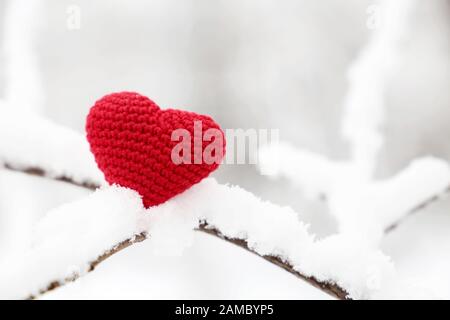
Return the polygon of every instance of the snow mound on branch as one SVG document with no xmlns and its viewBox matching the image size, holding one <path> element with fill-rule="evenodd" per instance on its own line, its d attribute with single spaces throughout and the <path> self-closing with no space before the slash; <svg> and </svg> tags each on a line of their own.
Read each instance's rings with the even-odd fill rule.
<svg viewBox="0 0 450 320">
<path fill-rule="evenodd" d="M 91 262 L 121 242 L 143 232 L 147 232 L 155 250 L 165 254 L 178 254 L 192 243 L 193 230 L 206 221 L 209 227 L 217 229 L 226 237 L 246 241 L 249 248 L 261 255 L 278 256 L 306 276 L 313 276 L 319 280 L 336 283 L 344 288 L 352 298 L 370 298 L 384 291 L 387 286 L 392 286 L 391 280 L 395 271 L 391 261 L 379 251 L 368 248 L 363 245 L 356 246 L 353 240 L 340 235 L 318 241 L 308 231 L 308 226 L 298 220 L 298 215 L 290 207 L 282 207 L 263 201 L 243 189 L 219 184 L 213 178 L 205 180 L 160 206 L 145 209 L 138 194 L 131 190 L 115 186 L 103 188 L 86 198 L 60 207 L 52 211 L 36 226 L 34 244 L 25 252 L 9 258 L 0 268 L 0 298 L 23 298 L 45 289 L 47 285 L 55 281 L 63 282 L 75 275 L 82 275 L 88 271 Z"/>
<path fill-rule="evenodd" d="M 214 179 L 207 179 L 197 187 L 190 190 L 179 197 L 184 198 L 190 211 L 196 211 L 199 218 L 205 220 L 210 227 L 218 229 L 222 234 L 228 238 L 245 240 L 252 250 L 263 256 L 277 256 L 291 265 L 304 276 L 311 276 L 323 282 L 335 283 L 348 292 L 349 297 L 356 299 L 369 299 L 379 295 L 383 296 L 395 287 L 400 297 L 405 294 L 404 285 L 397 282 L 395 268 L 390 259 L 379 250 L 366 246 L 365 243 L 357 244 L 354 239 L 343 234 L 334 235 L 322 240 L 317 240 L 308 231 L 308 226 L 299 220 L 297 213 L 288 207 L 281 207 L 266 201 L 262 201 L 254 195 L 236 186 L 232 187 L 218 184 Z"/>
<path fill-rule="evenodd" d="M 325 196 L 328 200 L 329 211 L 336 217 L 341 232 L 348 232 L 353 233 L 356 240 L 375 243 L 379 242 L 385 230 L 413 211 L 420 206 L 430 201 L 437 196 L 445 194 L 450 185 L 450 167 L 447 162 L 433 157 L 426 157 L 415 160 L 407 167 L 389 179 L 376 181 L 368 181 L 361 178 L 358 170 L 353 170 L 351 162 L 334 162 L 321 155 L 305 150 L 297 149 L 285 142 L 278 145 L 264 147 L 260 152 L 260 170 L 265 171 L 265 167 L 278 168 L 277 174 L 290 180 L 296 185 L 300 187 L 305 194 L 314 197 Z"/>
<path fill-rule="evenodd" d="M 67 279 L 82 275 L 88 271 L 91 262 L 96 260 L 99 255 L 106 252 L 121 242 L 134 236 L 137 230 L 136 223 L 143 210 L 140 197 L 134 191 L 116 187 L 108 187 L 98 191 L 79 201 L 64 205 L 49 212 L 36 226 L 32 245 L 26 252 L 19 252 L 5 260 L 0 267 L 0 298 L 20 299 L 37 294 L 51 283 L 55 281 L 63 282 Z"/>
<path fill-rule="evenodd" d="M 49 176 L 60 178 L 65 177 L 73 180 L 78 183 L 102 184 L 104 180 L 102 173 L 98 170 L 93 156 L 90 151 L 87 141 L 84 136 L 68 128 L 56 124 L 37 115 L 15 111 L 11 105 L 0 102 L 0 108 L 2 112 L 0 119 L 0 159 L 0 164 L 15 165 L 18 169 L 45 168 Z"/>
</svg>

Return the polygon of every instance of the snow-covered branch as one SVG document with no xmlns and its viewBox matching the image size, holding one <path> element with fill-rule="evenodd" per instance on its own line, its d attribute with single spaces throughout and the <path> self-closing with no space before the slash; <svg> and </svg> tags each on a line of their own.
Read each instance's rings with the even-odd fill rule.
<svg viewBox="0 0 450 320">
<path fill-rule="evenodd" d="M 133 236 L 133 237 L 123 241 L 116 245 L 112 248 L 101 255 L 95 260 L 87 264 L 88 267 L 86 273 L 91 272 L 95 270 L 97 266 L 115 254 L 127 248 L 136 243 L 142 242 L 147 239 L 147 234 L 139 234 Z M 50 282 L 36 294 L 32 294 L 27 297 L 27 300 L 33 300 L 37 299 L 41 296 L 54 290 L 61 287 L 70 282 L 76 281 L 81 275 L 79 267 L 74 267 L 73 269 L 67 268 L 67 277 L 63 279 L 57 280 Z"/>
<path fill-rule="evenodd" d="M 360 180 L 358 175 L 355 175 L 351 165 L 347 162 L 334 162 L 322 156 L 306 150 L 297 149 L 284 143 L 278 145 L 268 146 L 261 150 L 262 160 L 261 165 L 278 169 L 278 176 L 288 177 L 307 195 L 316 198 L 326 199 L 331 212 L 337 219 L 342 229 L 360 230 L 365 232 L 363 225 L 377 226 L 380 232 L 391 229 L 406 216 L 424 207 L 448 193 L 450 189 L 450 166 L 446 161 L 431 157 L 425 157 L 414 161 L 407 167 L 389 179 L 366 183 Z"/>
<path fill-rule="evenodd" d="M 36 296 L 54 289 L 92 270 L 107 258 L 132 244 L 146 239 L 148 234 L 157 251 L 163 254 L 172 253 L 178 254 L 185 246 L 189 246 L 192 238 L 191 231 L 198 230 L 212 234 L 252 252 L 339 299 L 348 298 L 365 298 L 382 297 L 394 287 L 403 285 L 395 282 L 395 271 L 389 259 L 376 249 L 369 250 L 361 241 L 361 246 L 355 246 L 354 236 L 345 233 L 318 240 L 308 233 L 308 227 L 299 221 L 296 213 L 289 208 L 284 208 L 260 200 L 250 193 L 237 187 L 222 186 L 212 179 L 207 179 L 187 192 L 160 206 L 148 209 L 142 207 L 139 196 L 131 190 L 115 187 L 105 187 L 88 198 L 62 207 L 53 211 L 39 224 L 37 234 L 57 247 L 48 246 L 45 254 L 36 244 L 27 256 L 36 259 L 34 265 L 48 265 L 44 259 L 59 260 L 60 264 L 54 265 L 55 271 L 53 277 L 47 276 L 47 282 L 28 291 L 27 295 Z M 67 251 L 67 247 L 82 248 L 82 253 L 72 252 L 68 257 L 57 250 Z M 103 229 L 102 219 L 108 219 L 107 229 Z M 30 261 L 20 260 L 19 265 L 29 265 Z M 407 174 L 398 180 L 410 181 Z M 18 273 L 17 266 L 8 268 Z M 10 297 L 11 291 L 0 292 Z M 95 250 L 87 250 L 95 242 Z M 370 285 L 375 280 L 376 290 Z M 113 233 L 119 235 L 111 241 Z M 400 290 L 399 297 L 405 296 Z M 79 212 L 89 213 L 80 216 Z M 26 287 L 34 284 L 33 280 Z"/>
<path fill-rule="evenodd" d="M 94 158 L 89 149 L 89 145 L 84 136 L 68 128 L 56 124 L 49 120 L 34 114 L 12 110 L 11 105 L 0 102 L 0 108 L 2 112 L 0 119 L 0 164 L 16 169 L 22 169 L 31 173 L 41 173 L 60 180 L 69 180 L 83 186 L 92 186 L 102 184 L 104 180 L 101 173 L 96 166 Z"/>
<path fill-rule="evenodd" d="M 408 37 L 412 18 L 412 12 L 418 0 L 383 0 L 379 7 L 381 19 L 376 27 L 370 40 L 359 56 L 349 68 L 349 89 L 345 103 L 345 111 L 342 126 L 342 134 L 350 143 L 351 155 L 350 160 L 359 178 L 369 181 L 373 178 L 376 167 L 378 154 L 384 143 L 384 138 L 381 132 L 386 108 L 385 97 L 386 89 L 392 76 L 396 72 L 401 55 L 402 45 Z"/>
<path fill-rule="evenodd" d="M 6 298 L 34 297 L 53 289 L 90 271 L 99 263 L 108 257 L 135 242 L 144 240 L 144 234 L 149 234 L 156 250 L 163 254 L 177 254 L 192 242 L 192 232 L 196 229 L 215 235 L 251 251 L 332 294 L 339 298 L 347 297 L 347 291 L 334 284 L 342 281 L 346 284 L 355 285 L 344 272 L 339 279 L 339 272 L 335 274 L 331 271 L 315 273 L 314 268 L 324 259 L 319 255 L 314 255 L 312 246 L 317 245 L 313 236 L 308 233 L 307 226 L 298 220 L 296 213 L 289 208 L 283 208 L 260 200 L 248 192 L 239 188 L 220 185 L 212 179 L 208 179 L 162 205 L 148 209 L 144 208 L 138 194 L 131 190 L 114 186 L 102 188 L 86 198 L 60 207 L 48 213 L 36 227 L 34 244 L 25 252 L 19 252 L 5 260 L 2 266 L 0 296 Z"/>
</svg>

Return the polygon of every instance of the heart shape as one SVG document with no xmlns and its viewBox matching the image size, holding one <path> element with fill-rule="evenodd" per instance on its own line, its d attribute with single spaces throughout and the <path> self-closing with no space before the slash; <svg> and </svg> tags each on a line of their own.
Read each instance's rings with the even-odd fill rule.
<svg viewBox="0 0 450 320">
<path fill-rule="evenodd" d="M 86 125 L 87 137 L 98 166 L 109 183 L 133 189 L 141 195 L 145 207 L 155 206 L 186 190 L 206 177 L 218 167 L 225 153 L 225 138 L 222 130 L 210 117 L 190 112 L 170 109 L 162 110 L 152 101 L 146 97 L 132 92 L 122 92 L 108 95 L 97 101 L 90 111 Z M 207 151 L 214 159 L 204 159 Z"/>
</svg>

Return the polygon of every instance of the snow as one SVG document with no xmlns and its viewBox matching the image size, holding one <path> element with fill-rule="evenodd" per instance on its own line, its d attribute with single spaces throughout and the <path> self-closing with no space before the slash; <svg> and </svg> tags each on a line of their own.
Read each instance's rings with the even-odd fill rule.
<svg viewBox="0 0 450 320">
<path fill-rule="evenodd" d="M 415 160 L 405 169 L 390 179 L 378 181 L 373 178 L 378 162 L 378 154 L 383 145 L 384 138 L 381 132 L 386 107 L 384 102 L 385 88 L 396 69 L 403 45 L 407 41 L 414 7 L 417 1 L 402 0 L 400 1 L 383 1 L 380 5 L 382 21 L 358 59 L 352 65 L 349 72 L 349 89 L 345 103 L 345 111 L 341 129 L 343 136 L 350 142 L 351 152 L 349 159 L 345 161 L 334 161 L 324 156 L 302 149 L 298 149 L 285 142 L 277 146 L 268 146 L 260 150 L 260 171 L 265 172 L 269 167 L 278 175 L 292 181 L 308 196 L 327 199 L 330 212 L 337 220 L 340 232 L 353 234 L 357 241 L 363 241 L 370 246 L 376 246 L 380 241 L 386 229 L 422 204 L 434 197 L 443 194 L 450 185 L 450 168 L 445 161 L 429 157 Z"/>
<path fill-rule="evenodd" d="M 322 281 L 331 281 L 344 287 L 352 298 L 370 298 L 392 286 L 395 270 L 389 259 L 377 249 L 371 250 L 362 244 L 356 246 L 353 239 L 344 235 L 336 235 L 317 241 L 308 231 L 308 226 L 299 221 L 295 212 L 288 207 L 282 207 L 261 200 L 243 189 L 219 184 L 213 178 L 209 178 L 180 195 L 159 206 L 147 209 L 143 207 L 140 197 L 132 190 L 115 186 L 105 187 L 85 198 L 62 206 L 49 212 L 36 226 L 31 247 L 22 254 L 17 254 L 5 260 L 0 278 L 0 282 L 7 284 L 0 289 L 0 296 L 4 298 L 19 298 L 37 293 L 49 283 L 70 278 L 72 272 L 82 275 L 88 270 L 88 264 L 117 244 L 142 232 L 149 232 L 152 253 L 179 255 L 193 243 L 195 229 L 201 221 L 206 221 L 210 227 L 216 228 L 229 238 L 245 240 L 250 248 L 261 255 L 272 255 L 280 257 L 306 276 L 313 276 Z"/>
<path fill-rule="evenodd" d="M 99 265 L 94 272 L 87 274 L 76 281 L 41 297 L 45 299 L 222 299 L 331 299 L 327 294 L 298 279 L 289 273 L 240 248 L 219 239 L 200 232 L 194 232 L 192 246 L 184 248 L 182 256 L 178 252 L 166 253 L 158 249 L 152 238 L 142 243 L 136 244 L 116 254 Z M 0 201 L 0 260 L 7 260 L 5 249 L 15 252 L 22 249 L 32 240 L 22 243 L 26 235 L 33 237 L 30 226 L 38 223 L 51 208 L 86 197 L 90 191 L 67 184 L 48 179 L 44 179 L 6 170 L 0 170 L 0 193 L 5 201 Z M 70 265 L 63 269 L 62 274 L 70 274 L 74 271 L 81 272 L 86 261 L 82 261 L 79 265 Z M 7 283 L 10 288 L 17 284 L 26 286 L 26 282 L 19 282 L 8 279 Z M 36 269 L 35 277 L 39 276 L 40 269 Z M 20 280 L 19 271 L 13 275 Z M 21 216 L 20 222 L 11 222 Z M 29 202 L 31 206 L 23 206 L 24 202 Z M 192 231 L 185 227 L 184 233 Z M 2 270 L 6 266 L 0 262 Z"/>
<path fill-rule="evenodd" d="M 92 191 L 69 184 L 50 179 L 46 179 L 36 176 L 31 176 L 27 174 L 10 170 L 0 169 L 0 192 L 2 201 L 0 201 L 0 262 L 5 257 L 16 251 L 20 251 L 30 246 L 33 238 L 32 231 L 36 223 L 48 212 L 52 209 L 61 205 L 84 197 L 91 193 Z"/>
<path fill-rule="evenodd" d="M 264 261 L 259 257 L 219 239 L 200 232 L 195 232 L 193 245 L 185 250 L 182 256 L 163 256 L 153 253 L 151 240 L 136 244 L 115 255 L 100 265 L 95 271 L 76 281 L 40 297 L 45 300 L 74 299 L 185 299 L 191 300 L 204 299 L 245 299 L 297 299 L 301 300 L 310 299 L 328 300 L 333 298 L 307 283 L 298 279 L 282 269 Z"/>
<path fill-rule="evenodd" d="M 416 0 L 401 0 L 397 1 L 382 1 L 380 7 L 382 20 L 358 59 L 351 66 L 349 72 L 349 89 L 345 102 L 345 110 L 341 128 L 342 134 L 350 143 L 350 158 L 345 161 L 334 161 L 304 149 L 298 149 L 285 142 L 275 146 L 266 146 L 259 151 L 260 165 L 260 172 L 273 171 L 275 176 L 283 176 L 301 188 L 306 195 L 315 198 L 324 197 L 330 199 L 329 209 L 341 226 L 341 231 L 347 229 L 368 233 L 367 228 L 362 228 L 363 224 L 372 225 L 373 238 L 380 237 L 385 227 L 397 220 L 428 198 L 441 193 L 450 185 L 448 166 L 440 160 L 418 160 L 398 176 L 386 181 L 374 181 L 374 175 L 377 165 L 378 154 L 383 145 L 384 138 L 381 132 L 386 107 L 384 102 L 385 90 L 390 78 L 395 72 L 403 44 L 408 38 L 408 32 Z M 425 178 L 425 183 L 416 183 Z M 410 183 L 415 183 L 413 188 Z"/>
<path fill-rule="evenodd" d="M 384 141 L 382 130 L 386 108 L 384 98 L 389 80 L 395 72 L 401 55 L 401 51 L 408 37 L 414 7 L 417 1 L 403 0 L 399 1 L 383 1 L 381 7 L 383 20 L 359 58 L 354 62 L 349 72 L 349 89 L 345 103 L 345 111 L 341 130 L 343 135 L 350 143 L 350 158 L 345 161 L 334 161 L 323 156 L 304 149 L 296 148 L 284 141 L 277 146 L 268 146 L 260 149 L 260 172 L 273 171 L 275 177 L 282 177 L 292 182 L 308 197 L 326 199 L 331 214 L 335 217 L 338 224 L 339 233 L 316 242 L 316 250 L 311 250 L 323 259 L 324 263 L 311 268 L 319 279 L 334 279 L 345 288 L 350 288 L 351 297 L 368 298 L 380 297 L 384 298 L 407 297 L 409 292 L 417 293 L 422 290 L 406 290 L 412 285 L 408 282 L 401 281 L 390 258 L 379 249 L 386 230 L 419 207 L 444 194 L 450 188 L 450 167 L 447 162 L 433 157 L 426 157 L 414 160 L 409 166 L 389 179 L 381 180 L 374 180 L 378 157 Z M 309 256 L 307 263 L 314 263 L 317 259 Z M 347 273 L 349 268 L 355 271 L 352 275 Z M 320 267 L 334 265 L 332 269 Z M 349 261 L 355 262 L 349 267 Z M 302 270 L 308 274 L 308 269 Z M 327 254 L 320 254 L 321 250 Z M 330 270 L 337 273 L 330 274 Z"/>
<path fill-rule="evenodd" d="M 262 172 L 267 167 L 276 168 L 276 176 L 287 178 L 297 186 L 308 196 L 314 198 L 326 197 L 329 211 L 336 217 L 341 232 L 354 232 L 363 233 L 368 241 L 378 242 L 385 229 L 404 217 L 418 206 L 438 195 L 443 195 L 450 185 L 450 167 L 447 162 L 433 157 L 426 157 L 414 160 L 409 166 L 394 176 L 387 179 L 368 182 L 355 172 L 351 163 L 347 162 L 334 162 L 319 154 L 314 153 L 307 150 L 297 149 L 285 142 L 278 145 L 268 146 L 262 149 L 260 153 Z"/>
<path fill-rule="evenodd" d="M 350 68 L 348 73 L 349 83 L 349 88 L 345 102 L 345 108 L 342 126 L 342 134 L 351 144 L 351 160 L 359 176 L 367 180 L 372 178 L 376 169 L 378 154 L 383 145 L 384 138 L 381 132 L 386 108 L 385 103 L 386 88 L 392 76 L 396 72 L 401 53 L 402 44 L 408 39 L 409 26 L 412 22 L 412 11 L 417 0 L 401 0 L 395 1 L 383 0 L 379 6 L 381 20 L 370 41 Z"/>
<path fill-rule="evenodd" d="M 84 136 L 68 128 L 56 124 L 42 117 L 30 113 L 17 111 L 13 106 L 0 101 L 0 109 L 2 113 L 0 121 L 0 163 L 12 165 L 22 169 L 37 168 L 45 168 L 50 177 L 66 177 L 80 183 L 102 184 L 104 180 L 102 173 L 98 170 L 93 156 L 89 149 L 89 144 Z"/>
<path fill-rule="evenodd" d="M 75 266 L 83 273 L 87 270 L 89 262 L 118 243 L 144 231 L 151 235 L 151 241 L 158 251 L 166 255 L 175 248 L 177 253 L 192 243 L 193 229 L 198 226 L 200 220 L 211 221 L 212 226 L 220 225 L 224 235 L 248 239 L 250 247 L 263 254 L 275 253 L 281 250 L 285 251 L 294 250 L 291 236 L 287 236 L 271 243 L 278 232 L 272 233 L 262 226 L 271 224 L 279 229 L 283 227 L 283 222 L 289 222 L 285 226 L 293 229 L 289 233 L 297 238 L 299 246 L 307 246 L 313 239 L 307 234 L 306 226 L 297 221 L 295 213 L 289 209 L 262 202 L 249 193 L 238 188 L 231 188 L 217 184 L 214 180 L 208 179 L 185 193 L 162 205 L 145 210 L 138 195 L 134 191 L 114 186 L 105 188 L 84 199 L 65 205 L 48 213 L 46 217 L 39 222 L 34 233 L 34 243 L 24 257 L 6 259 L 8 265 L 0 267 L 3 279 L 11 279 L 11 274 L 4 270 L 23 275 L 24 284 L 7 282 L 11 285 L 2 287 L 0 296 L 17 298 L 36 293 L 46 284 L 58 279 L 63 281 L 67 276 L 67 266 Z M 30 265 L 37 265 L 44 270 L 25 270 Z M 253 229 L 246 230 L 242 227 L 256 225 Z M 258 220 L 263 222 L 259 225 L 252 223 Z M 243 207 L 232 205 L 243 202 Z M 278 210 L 279 219 L 275 214 Z M 247 209 L 243 214 L 242 209 Z"/>
<path fill-rule="evenodd" d="M 302 190 L 310 198 L 318 198 L 331 192 L 332 188 L 343 174 L 341 174 L 344 164 L 336 163 L 321 155 L 304 149 L 299 149 L 288 143 L 284 142 L 276 144 L 271 144 L 263 146 L 259 151 L 259 163 L 258 161 L 259 170 L 263 173 L 271 173 L 268 177 L 275 178 L 286 178 Z"/>
<path fill-rule="evenodd" d="M 140 198 L 134 191 L 114 186 L 104 188 L 87 197 L 52 210 L 36 225 L 32 238 L 32 245 L 4 260 L 0 282 L 5 283 L 0 292 L 1 297 L 20 298 L 37 293 L 54 280 L 63 281 L 74 273 L 82 275 L 87 272 L 90 262 L 122 241 L 142 232 L 151 234 L 150 247 L 152 253 L 167 256 L 180 255 L 193 244 L 194 230 L 203 220 L 229 238 L 245 240 L 250 248 L 259 254 L 279 256 L 304 275 L 336 283 L 344 288 L 352 298 L 370 298 L 397 295 L 402 298 L 408 291 L 408 285 L 398 282 L 393 262 L 377 248 L 384 229 L 421 203 L 442 192 L 450 183 L 450 169 L 447 163 L 430 157 L 414 161 L 409 167 L 390 179 L 366 184 L 345 169 L 345 163 L 333 163 L 322 157 L 306 151 L 299 152 L 286 145 L 280 145 L 276 153 L 291 161 L 281 164 L 282 173 L 300 180 L 304 178 L 311 194 L 326 194 L 331 212 L 336 216 L 341 233 L 319 240 L 307 231 L 309 226 L 298 220 L 298 214 L 292 209 L 261 200 L 249 192 L 238 187 L 218 184 L 214 179 L 207 179 L 164 204 L 145 210 L 142 205 Z M 71 176 L 75 181 L 100 183 L 101 179 L 83 136 L 35 115 L 21 115 L 7 110 L 8 117 L 1 118 L 0 135 L 7 138 L 0 141 L 0 153 L 4 162 L 26 167 L 47 168 L 51 176 Z"/>
<path fill-rule="evenodd" d="M 336 283 L 345 289 L 351 298 L 404 297 L 409 291 L 409 285 L 398 280 L 394 264 L 378 247 L 385 228 L 431 197 L 442 192 L 450 184 L 450 169 L 447 163 L 430 157 L 414 161 L 407 169 L 390 179 L 369 183 L 359 180 L 344 163 L 334 163 L 321 156 L 305 151 L 298 152 L 290 146 L 281 144 L 277 153 L 290 160 L 279 167 L 284 175 L 296 177 L 296 181 L 306 180 L 304 185 L 312 195 L 326 194 L 331 212 L 336 216 L 341 232 L 318 241 L 308 230 L 308 226 L 300 221 L 296 212 L 288 207 L 282 207 L 260 199 L 239 187 L 218 184 L 214 179 L 207 179 L 164 204 L 145 210 L 142 205 L 140 198 L 134 191 L 114 186 L 104 187 L 87 197 L 52 210 L 36 225 L 31 237 L 32 245 L 2 261 L 0 282 L 5 284 L 0 290 L 0 297 L 21 298 L 37 293 L 54 280 L 62 281 L 76 274 L 86 274 L 90 262 L 119 243 L 142 232 L 150 234 L 149 247 L 153 255 L 178 256 L 193 244 L 195 229 L 203 220 L 229 238 L 245 240 L 250 248 L 261 255 L 272 255 L 280 257 L 306 276 L 313 276 L 319 280 Z M 101 179 L 83 136 L 35 115 L 22 115 L 8 110 L 1 120 L 0 135 L 7 138 L 0 141 L 0 153 L 4 162 L 26 167 L 37 167 L 48 169 L 51 176 L 71 176 L 75 181 L 100 183 Z"/>
<path fill-rule="evenodd" d="M 50 211 L 36 226 L 33 233 L 31 246 L 27 250 L 15 252 L 12 256 L 4 258 L 1 266 L 0 283 L 0 297 L 4 298 L 19 299 L 38 294 L 43 289 L 52 282 L 58 280 L 64 282 L 64 279 L 72 277 L 74 273 L 82 275 L 88 271 L 89 263 L 93 261 L 101 254 L 109 250 L 119 243 L 133 236 L 137 230 L 137 215 L 141 213 L 142 206 L 140 197 L 134 191 L 113 187 L 109 187 L 98 191 L 78 201 L 63 205 Z"/>
<path fill-rule="evenodd" d="M 448 209 L 450 203 L 450 199 L 447 198 L 432 205 L 405 220 L 393 231 L 384 238 L 381 246 L 384 252 L 395 259 L 397 269 L 399 274 L 414 286 L 419 286 L 426 289 L 422 292 L 423 298 L 437 297 L 446 299 L 450 299 L 450 280 L 448 273 L 450 266 L 450 233 L 448 232 L 450 225 L 450 217 Z"/>
</svg>

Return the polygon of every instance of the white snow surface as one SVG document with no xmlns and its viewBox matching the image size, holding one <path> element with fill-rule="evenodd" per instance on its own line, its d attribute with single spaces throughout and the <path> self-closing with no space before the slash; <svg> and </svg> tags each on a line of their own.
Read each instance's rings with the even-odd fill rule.
<svg viewBox="0 0 450 320">
<path fill-rule="evenodd" d="M 89 149 L 89 144 L 84 136 L 66 127 L 58 125 L 47 119 L 31 113 L 18 111 L 14 106 L 0 101 L 0 109 L 2 113 L 0 121 L 0 164 L 4 163 L 22 168 L 45 168 L 50 177 L 67 177 L 79 183 L 89 183 L 100 184 L 104 183 L 103 175 L 97 167 L 93 156 Z"/>
<path fill-rule="evenodd" d="M 40 290 L 45 289 L 51 282 L 72 277 L 75 274 L 84 274 L 88 269 L 89 263 L 118 243 L 133 236 L 137 230 L 137 215 L 142 211 L 141 198 L 135 192 L 125 189 L 119 189 L 115 187 L 108 187 L 78 201 L 73 202 L 52 210 L 37 224 L 33 231 L 32 243 L 29 248 L 16 252 L 9 257 L 4 258 L 0 267 L 0 298 L 22 299 L 38 294 Z"/>
<path fill-rule="evenodd" d="M 400 296 L 408 291 L 395 280 L 395 269 L 389 258 L 376 249 L 369 248 L 363 244 L 354 243 L 353 238 L 342 235 L 336 235 L 317 241 L 308 231 L 308 226 L 298 220 L 296 212 L 288 207 L 281 207 L 261 200 L 252 194 L 238 187 L 222 185 L 210 177 L 178 196 L 159 206 L 145 209 L 138 194 L 131 190 L 115 186 L 105 187 L 85 198 L 50 211 L 35 227 L 32 244 L 29 248 L 6 259 L 0 267 L 0 298 L 21 298 L 37 293 L 54 280 L 63 281 L 75 274 L 83 275 L 88 269 L 89 263 L 119 243 L 142 232 L 149 232 L 152 250 L 161 254 L 179 254 L 193 243 L 193 230 L 203 221 L 218 229 L 227 237 L 246 240 L 250 248 L 261 255 L 275 255 L 290 263 L 295 269 L 308 276 L 313 276 L 320 280 L 335 282 L 347 290 L 351 298 L 367 299 L 399 292 Z"/>
</svg>

